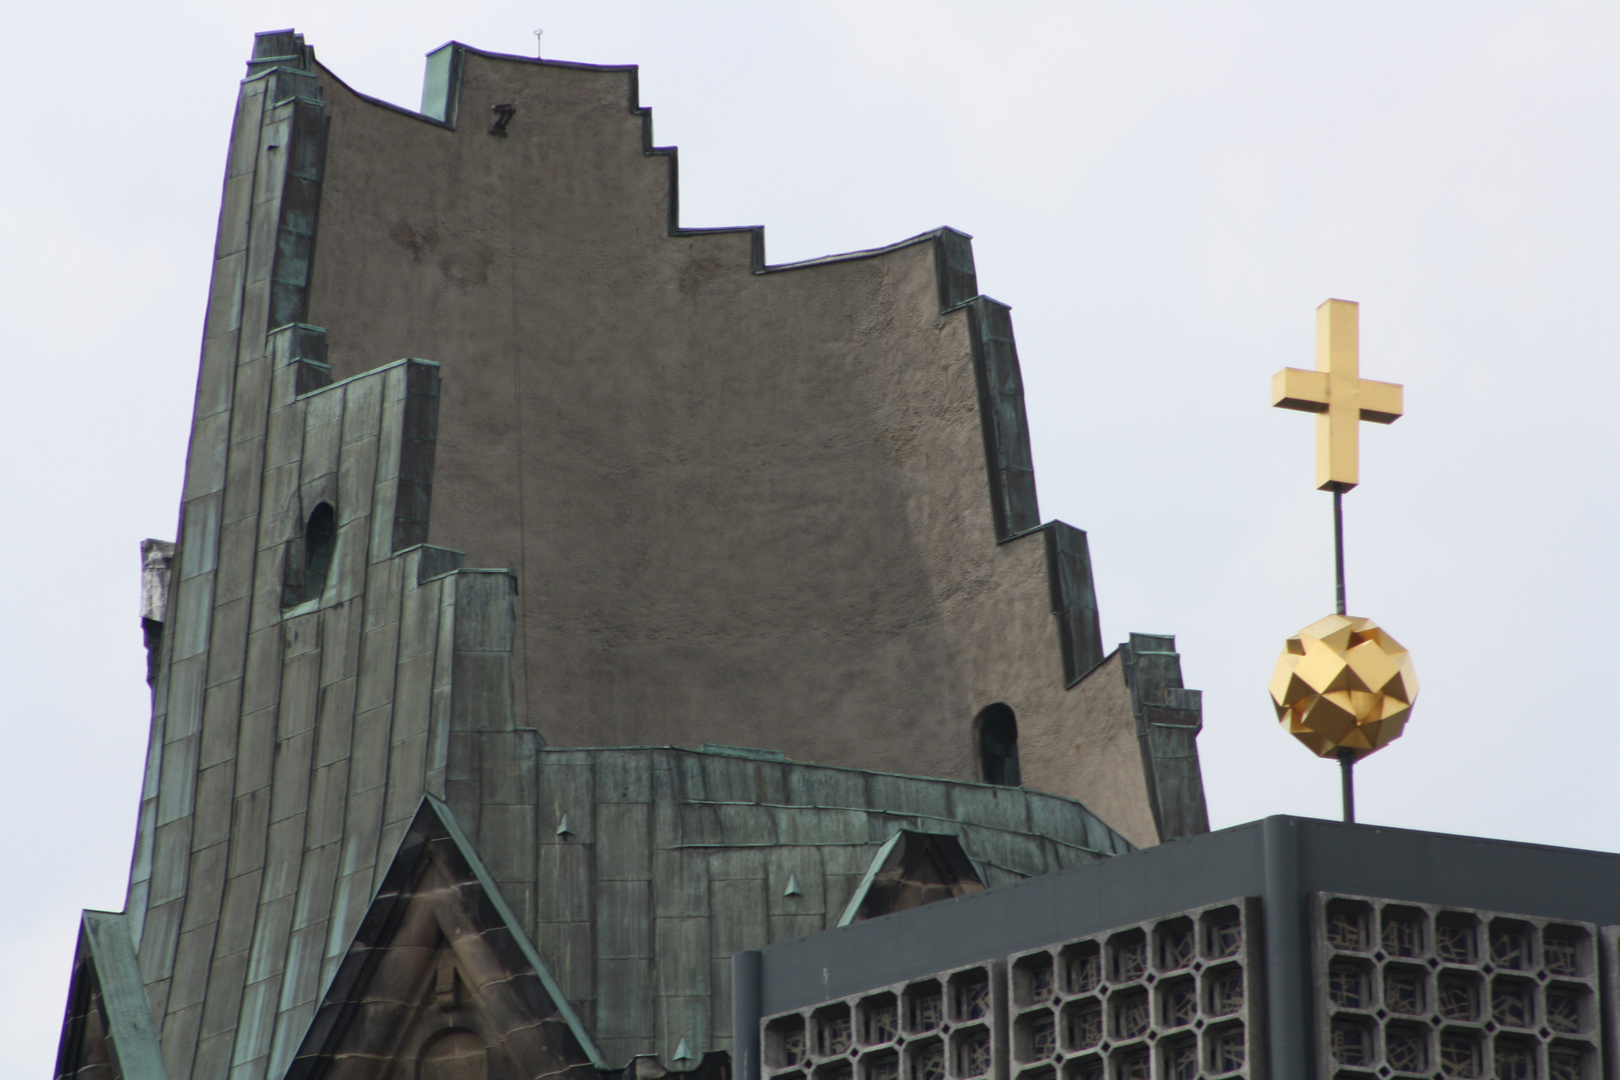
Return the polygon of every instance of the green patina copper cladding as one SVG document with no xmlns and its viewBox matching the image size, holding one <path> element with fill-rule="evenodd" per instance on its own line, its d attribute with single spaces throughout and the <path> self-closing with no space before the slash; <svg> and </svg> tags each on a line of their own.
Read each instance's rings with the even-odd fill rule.
<svg viewBox="0 0 1620 1080">
<path fill-rule="evenodd" d="M 125 914 L 87 914 L 60 1066 L 76 1080 L 208 1080 L 281 1080 L 360 1060 L 416 1076 L 461 1002 L 504 1003 L 486 1044 L 546 1028 L 532 1075 L 697 1062 L 691 1080 L 723 1080 L 732 1043 L 731 957 L 833 925 L 1105 859 L 1189 826 L 1191 811 L 1163 812 L 1191 741 L 1160 746 L 1165 707 L 1193 714 L 1166 671 L 1140 678 L 1102 660 L 1085 533 L 1041 519 L 1010 311 L 981 294 L 967 234 L 942 228 L 888 246 L 795 264 L 767 265 L 762 230 L 681 227 L 672 148 L 655 147 L 633 69 L 544 62 L 448 45 L 429 55 L 420 115 L 355 93 L 291 30 L 258 35 L 232 125 L 175 552 L 152 549 L 152 728 Z M 1002 785 L 980 784 L 972 718 L 993 705 L 1007 714 L 1005 756 L 1023 769 Z M 433 926 L 464 944 L 486 933 L 501 949 L 466 948 L 451 965 Z M 401 869 L 428 850 L 432 888 Z M 367 982 L 390 964 L 411 975 L 396 986 Z M 409 913 L 418 938 L 383 946 Z"/>
</svg>

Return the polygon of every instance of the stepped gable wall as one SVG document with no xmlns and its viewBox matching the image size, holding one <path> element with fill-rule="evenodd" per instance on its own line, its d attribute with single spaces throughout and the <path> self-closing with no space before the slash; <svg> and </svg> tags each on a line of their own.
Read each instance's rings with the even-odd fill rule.
<svg viewBox="0 0 1620 1080">
<path fill-rule="evenodd" d="M 1071 795 L 1065 681 L 1098 649 L 1083 533 L 1016 534 L 1035 512 L 1006 310 L 974 295 L 963 243 L 946 232 L 880 254 L 779 273 L 744 269 L 727 304 L 663 305 L 660 317 L 707 311 L 668 360 L 667 402 L 655 410 L 650 361 L 671 331 L 638 330 L 618 294 L 657 279 L 657 257 L 685 260 L 700 293 L 733 269 L 691 263 L 750 233 L 670 234 L 667 219 L 591 239 L 575 227 L 570 263 L 541 213 L 514 229 L 485 281 L 440 282 L 443 308 L 418 346 L 399 348 L 393 325 L 426 299 L 393 290 L 416 262 L 345 262 L 375 244 L 357 203 L 399 209 L 407 181 L 436 195 L 442 236 L 459 236 L 457 202 L 521 210 L 525 191 L 596 191 L 596 172 L 671 178 L 672 156 L 620 145 L 623 124 L 589 103 L 630 74 L 466 55 L 467 87 L 497 76 L 579 105 L 551 148 L 577 171 L 542 183 L 458 150 L 459 187 L 411 156 L 418 137 L 501 140 L 474 123 L 452 128 L 354 95 L 321 70 L 291 32 L 260 35 L 233 124 L 168 604 L 156 648 L 150 745 L 126 915 L 168 1075 L 259 1080 L 283 1075 L 424 793 L 444 798 L 528 931 L 616 1054 L 658 1045 L 677 1022 L 639 988 L 677 923 L 630 919 L 625 938 L 604 934 L 599 912 L 654 881 L 618 866 L 564 867 L 554 811 L 565 764 L 552 744 L 743 741 L 783 746 L 791 759 L 939 774 L 919 787 L 957 828 L 929 828 L 926 809 L 878 798 L 885 781 L 853 781 L 847 801 L 719 798 L 681 810 L 679 850 L 736 848 L 721 863 L 794 847 L 794 822 L 865 821 L 873 845 L 914 817 L 922 831 L 955 831 L 990 882 L 1158 839 L 1101 824 L 1143 803 L 1141 757 L 1123 754 L 1119 782 L 1088 797 L 1101 819 L 1071 800 L 972 783 L 969 725 L 980 702 L 1006 699 L 1021 711 L 1027 785 Z M 560 311 L 535 276 L 555 263 L 596 284 L 568 294 L 586 315 L 531 328 L 479 355 L 473 303 L 519 265 L 530 278 L 508 310 Z M 582 820 L 617 837 L 567 850 L 642 852 L 655 812 L 595 780 Z M 589 324 L 608 337 L 589 379 L 517 344 L 580 335 Z M 826 861 L 851 841 L 804 840 L 822 861 L 821 920 L 850 872 Z M 770 876 L 715 873 L 708 880 L 761 900 L 770 916 Z M 656 992 L 701 1013 L 723 988 L 679 982 Z M 577 411 L 534 412 L 547 385 L 567 392 Z M 735 492 L 800 485 L 763 509 Z M 724 333 L 761 346 L 754 376 Z M 472 570 L 448 540 L 469 540 L 476 561 L 511 568 Z M 712 959 L 732 943 L 697 934 L 691 947 Z M 704 1038 L 723 1046 L 722 1008 Z M 513 118 L 546 113 L 531 94 Z M 767 364 L 767 344 L 796 362 Z M 546 441 L 578 428 L 582 444 Z M 731 547 L 702 547 L 730 528 Z M 728 423 L 753 409 L 769 422 Z M 791 329 L 769 332 L 764 309 Z"/>
<path fill-rule="evenodd" d="M 364 97 L 316 66 L 330 125 L 308 319 L 331 329 L 330 358 L 336 376 L 362 369 L 377 355 L 428 355 L 444 366 L 431 540 L 519 574 L 515 708 L 554 745 L 721 742 L 779 747 L 796 759 L 978 780 L 973 720 L 986 705 L 1005 701 L 1018 717 L 1026 784 L 1083 799 L 1142 843 L 1156 842 L 1136 740 L 1077 782 L 1076 750 L 1093 732 L 1068 688 L 1103 657 L 1083 531 L 1041 528 L 1012 327 L 1006 307 L 979 294 L 969 238 L 946 229 L 883 249 L 785 267 L 767 263 L 763 229 L 683 229 L 678 218 L 675 150 L 654 146 L 651 113 L 638 105 L 636 71 L 493 55 L 452 45 L 441 122 Z M 495 104 L 513 106 L 501 136 L 490 132 Z M 1129 714 L 1104 720 L 1131 730 Z"/>
</svg>

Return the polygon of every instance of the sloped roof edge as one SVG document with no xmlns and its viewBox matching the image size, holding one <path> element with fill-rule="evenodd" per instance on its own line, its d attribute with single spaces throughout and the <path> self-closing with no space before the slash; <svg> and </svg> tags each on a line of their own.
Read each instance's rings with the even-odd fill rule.
<svg viewBox="0 0 1620 1080">
<path fill-rule="evenodd" d="M 954 896 L 963 891 L 978 891 L 983 889 L 983 881 L 977 866 L 962 846 L 960 838 L 954 833 L 935 833 L 909 829 L 898 829 L 877 851 L 835 925 L 843 928 L 863 917 L 861 913 L 873 899 L 877 890 L 879 907 L 896 901 L 893 876 L 898 873 L 902 878 L 925 857 L 942 858 L 949 866 L 940 868 L 949 879 L 946 883 Z M 897 910 L 891 906 L 888 911 L 880 910 L 866 913 L 867 919 Z M 934 901 L 921 898 L 917 903 L 926 904 Z M 881 882 L 887 873 L 891 880 Z M 889 892 L 885 902 L 883 891 Z"/>
<path fill-rule="evenodd" d="M 85 909 L 81 916 L 80 948 L 88 948 L 90 967 L 99 986 L 107 1023 L 107 1046 L 122 1080 L 167 1080 L 161 1048 L 124 913 Z M 79 983 L 83 969 L 76 971 L 68 996 L 69 1023 L 65 1023 L 59 1048 L 57 1072 L 61 1071 L 65 1054 L 81 1026 L 71 1023 L 73 1005 L 81 991 Z"/>
<path fill-rule="evenodd" d="M 851 924 L 869 892 L 876 877 L 898 843 L 903 831 L 897 829 L 873 856 L 864 875 L 853 892 L 844 910 L 835 924 L 835 927 L 843 927 Z"/>
<path fill-rule="evenodd" d="M 532 941 L 513 912 L 449 806 L 431 793 L 423 795 L 423 803 L 432 808 L 478 880 L 555 1005 L 595 1067 L 605 1070 L 610 1069 L 604 1056 L 572 1007 Z"/>
</svg>

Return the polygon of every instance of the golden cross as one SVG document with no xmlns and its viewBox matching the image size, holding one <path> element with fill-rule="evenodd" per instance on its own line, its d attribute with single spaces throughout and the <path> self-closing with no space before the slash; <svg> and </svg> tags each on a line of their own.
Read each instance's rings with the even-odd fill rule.
<svg viewBox="0 0 1620 1080">
<path fill-rule="evenodd" d="M 1272 386 L 1272 406 L 1317 413 L 1317 489 L 1346 492 L 1359 483 L 1359 421 L 1391 424 L 1403 414 L 1402 385 L 1359 378 L 1359 304 L 1331 298 L 1317 308 L 1316 371 L 1286 368 L 1274 375 Z"/>
</svg>

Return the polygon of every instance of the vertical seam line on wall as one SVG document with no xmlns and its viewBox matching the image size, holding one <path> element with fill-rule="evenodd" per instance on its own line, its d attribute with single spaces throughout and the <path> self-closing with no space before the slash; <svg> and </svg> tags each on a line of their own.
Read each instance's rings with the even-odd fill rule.
<svg viewBox="0 0 1620 1080">
<path fill-rule="evenodd" d="M 260 549 L 258 539 L 264 524 L 267 485 L 264 481 L 264 474 L 271 447 L 271 420 L 275 412 L 275 349 L 271 342 L 271 330 L 276 328 L 269 325 L 269 305 L 266 309 L 266 325 L 255 331 L 252 339 L 256 344 L 256 350 L 270 368 L 266 378 L 266 394 L 264 398 L 264 414 L 261 419 L 264 443 L 264 455 L 259 462 L 259 512 L 254 517 L 253 572 L 253 586 L 249 587 L 248 612 L 249 636 L 253 631 L 253 608 L 258 598 L 259 564 L 267 557 L 274 559 L 275 555 L 265 554 L 272 549 Z M 266 860 L 259 870 L 259 894 L 253 905 L 253 933 L 249 934 L 248 954 L 250 960 L 264 919 L 264 877 L 269 871 L 269 836 L 275 825 L 274 821 L 267 821 L 263 829 L 266 834 Z M 273 809 L 275 804 L 275 768 L 274 759 L 280 759 L 280 713 L 284 704 L 280 690 L 281 677 L 275 679 L 275 736 L 271 768 L 271 783 L 268 797 Z M 305 457 L 305 441 L 309 435 L 309 423 L 303 423 L 304 415 L 300 413 L 300 422 L 303 426 L 298 443 L 298 482 L 295 487 L 295 497 L 300 519 L 303 514 L 303 461 Z M 284 672 L 287 664 L 287 623 L 279 619 L 275 624 L 275 632 L 280 639 L 276 650 L 278 667 Z M 268 1062 L 275 1053 L 275 1036 L 282 1020 L 282 1010 L 278 1001 L 271 1018 L 271 1028 L 265 1056 Z M 287 974 L 287 955 L 283 951 L 278 972 L 268 978 L 275 979 L 275 994 L 278 1000 L 283 991 Z M 258 196 L 258 158 L 264 151 L 264 118 L 259 123 L 259 145 L 254 154 L 254 196 Z M 232 1059 L 234 1059 L 241 1042 L 241 1002 L 237 1003 L 237 1022 L 232 1032 Z M 303 858 L 298 858 L 298 883 L 293 886 L 293 914 L 288 921 L 295 917 L 298 910 L 298 886 L 303 880 Z M 246 327 L 241 327 L 237 343 L 238 369 L 241 362 L 241 351 L 250 340 L 245 333 Z M 280 590 L 286 581 L 280 580 L 272 586 L 272 599 L 279 610 L 280 604 Z M 285 579 L 285 560 L 287 548 L 284 541 L 273 548 L 280 554 Z M 238 738 L 237 749 L 239 759 L 241 751 L 241 715 L 238 707 L 237 726 Z M 308 836 L 309 813 L 308 796 L 305 802 L 305 836 Z M 287 182 L 283 171 L 282 182 L 282 199 L 287 198 Z M 294 120 L 288 120 L 288 136 L 284 139 L 290 144 Z M 316 635 L 322 632 L 319 623 L 322 616 L 316 613 Z M 282 205 L 278 199 L 274 212 L 279 220 Z M 246 1000 L 246 975 L 243 979 L 243 996 L 240 1001 Z M 233 828 L 230 843 L 235 844 L 237 837 Z M 227 874 L 231 849 L 227 848 Z M 253 207 L 259 206 L 258 198 L 253 198 Z M 249 229 L 254 212 L 249 211 Z M 342 434 L 339 435 L 339 446 L 342 450 Z M 271 112 L 271 108 L 266 107 L 264 117 Z M 243 291 L 246 291 L 246 276 L 243 280 Z M 313 763 L 313 745 L 311 745 L 311 763 Z M 316 675 L 316 684 L 319 688 L 319 675 Z M 236 415 L 232 415 L 232 424 L 235 424 Z M 288 933 L 288 941 L 292 941 L 292 934 Z M 294 392 L 293 401 L 299 396 Z M 291 402 L 282 408 L 290 408 Z M 242 676 L 246 679 L 246 668 Z M 303 847 L 302 839 L 299 847 Z"/>
<path fill-rule="evenodd" d="M 303 617 L 311 619 L 316 640 L 315 702 L 310 731 L 310 758 L 304 769 L 305 801 L 297 850 L 298 870 L 292 893 L 292 910 L 288 917 L 287 943 L 279 958 L 277 1002 L 270 1028 L 270 1038 L 266 1056 L 271 1062 L 275 1061 L 277 1040 L 284 1026 L 300 1006 L 283 1007 L 280 1002 L 286 993 L 289 963 L 296 927 L 299 902 L 309 864 L 308 841 L 315 754 L 319 735 L 318 727 L 320 674 L 325 649 L 324 610 L 318 608 Z M 301 426 L 296 497 L 300 526 L 306 521 L 303 494 L 310 428 L 307 417 L 308 405 L 298 413 L 297 419 Z M 276 760 L 280 759 L 283 740 L 280 733 L 280 715 L 286 700 L 278 695 L 277 718 Z M 284 674 L 286 659 L 286 621 L 280 623 L 283 638 L 282 661 Z M 271 792 L 271 807 L 273 812 L 277 774 L 272 766 Z M 272 831 L 276 823 L 272 819 L 267 831 Z M 273 350 L 270 373 L 274 376 Z M 264 904 L 261 885 L 260 912 Z M 341 454 L 341 426 L 338 449 Z M 267 859 L 270 850 L 267 837 Z"/>
<path fill-rule="evenodd" d="M 259 546 L 264 504 L 264 468 L 269 446 L 269 418 L 274 398 L 274 363 L 270 360 L 264 404 L 262 438 L 264 450 L 260 458 L 255 510 L 252 514 L 252 553 L 249 563 L 248 614 L 243 645 L 243 689 L 247 686 L 250 671 L 248 641 L 254 635 L 253 620 L 257 601 L 258 567 L 263 556 Z M 232 827 L 227 832 L 223 872 L 226 880 L 221 890 L 221 915 L 231 879 L 232 856 L 239 848 L 240 841 L 234 823 L 239 798 L 236 775 L 240 770 L 242 743 L 243 697 L 239 697 L 235 714 L 236 738 L 231 757 L 233 768 L 231 799 Z M 263 118 L 261 114 L 255 148 L 253 181 L 249 189 L 247 218 L 248 246 L 244 248 L 245 254 L 251 252 L 253 215 L 258 203 L 258 159 L 263 143 Z M 240 385 L 239 375 L 248 338 L 239 320 L 233 366 L 237 377 L 233 378 L 231 432 L 235 432 L 240 417 L 237 411 L 236 392 Z M 242 1007 L 247 989 L 247 968 L 244 964 L 241 992 L 236 995 L 233 1018 L 228 1030 L 233 1060 L 239 1045 Z M 253 918 L 249 929 L 247 952 L 250 958 L 259 923 L 259 900 L 256 896 L 253 903 Z M 211 957 L 209 979 L 211 983 L 218 943 L 217 929 L 215 955 Z M 204 1008 L 206 1012 L 209 987 L 204 987 Z M 241 294 L 246 292 L 246 275 L 244 271 Z M 245 301 L 239 300 L 239 309 L 246 310 Z M 230 476 L 227 456 L 227 489 Z M 279 705 L 279 679 L 277 697 Z"/>
<path fill-rule="evenodd" d="M 384 754 L 380 819 L 372 865 L 371 893 L 375 893 L 382 876 L 386 875 L 388 867 L 383 865 L 382 845 L 389 826 L 388 803 L 394 779 L 393 765 L 400 657 L 400 639 L 403 629 L 404 595 L 406 591 L 408 560 L 392 553 L 388 559 L 391 564 L 390 574 L 397 572 L 400 576 L 398 593 L 395 605 L 396 627 L 393 655 L 391 684 L 388 699 L 388 739 Z"/>
<path fill-rule="evenodd" d="M 528 681 L 526 620 L 523 616 L 527 598 L 522 591 L 522 583 L 526 578 L 526 560 L 527 544 L 524 537 L 527 522 L 525 497 L 526 481 L 524 446 L 522 358 L 519 353 L 518 304 L 518 274 L 516 246 L 516 187 L 508 159 L 505 175 L 508 191 L 509 322 L 510 344 L 513 368 L 518 489 L 517 496 L 519 523 L 518 573 L 515 630 L 521 641 L 518 651 L 523 665 L 523 693 L 521 701 L 514 700 L 514 713 L 520 712 L 524 723 L 530 723 L 527 706 Z M 514 727 L 519 717 L 514 715 Z"/>
<path fill-rule="evenodd" d="M 333 923 L 338 919 L 336 904 L 349 822 L 350 783 L 349 778 L 352 772 L 355 708 L 351 705 L 348 714 L 348 751 L 344 757 L 344 795 L 336 815 L 337 852 L 334 857 L 328 899 L 326 905 L 325 931 L 316 966 L 318 974 L 315 995 L 315 1011 L 319 1010 L 328 987 L 325 971 L 328 958 L 326 943 L 330 941 Z M 315 790 L 314 775 L 324 767 L 330 771 L 335 765 L 335 761 L 323 766 L 319 765 L 322 734 L 323 705 L 326 686 L 321 682 L 325 667 L 326 636 L 323 630 L 321 641 L 321 664 L 317 671 L 315 724 L 311 755 L 310 796 L 311 806 Z M 366 518 L 366 553 L 360 593 L 346 599 L 326 610 L 335 611 L 343 607 L 350 607 L 349 618 L 358 618 L 361 629 L 357 641 L 363 638 L 364 629 L 366 585 L 369 581 L 371 529 L 374 523 L 374 515 L 368 514 Z M 338 447 L 334 466 L 337 476 L 341 479 L 348 413 L 348 392 L 345 388 L 338 415 Z M 353 656 L 356 670 L 352 677 L 358 692 L 360 648 L 357 643 Z M 375 500 L 375 476 L 373 476 L 372 493 Z"/>
</svg>

